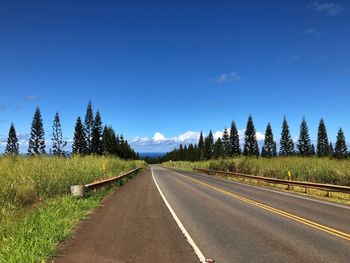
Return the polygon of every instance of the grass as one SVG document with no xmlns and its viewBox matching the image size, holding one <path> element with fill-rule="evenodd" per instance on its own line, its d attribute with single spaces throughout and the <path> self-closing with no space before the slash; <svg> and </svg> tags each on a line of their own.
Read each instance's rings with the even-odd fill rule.
<svg viewBox="0 0 350 263">
<path fill-rule="evenodd" d="M 57 244 L 67 238 L 79 220 L 84 219 L 99 203 L 110 190 L 106 189 L 92 194 L 89 198 L 76 199 L 69 196 L 69 186 L 75 184 L 83 184 L 104 178 L 110 177 L 144 165 L 142 161 L 126 161 L 111 157 L 98 157 L 88 156 L 86 157 L 58 158 L 46 157 L 0 157 L 0 208 L 0 262 L 45 262 L 55 253 Z"/>
<path fill-rule="evenodd" d="M 271 159 L 261 158 L 250 158 L 240 157 L 238 158 L 233 158 L 217 160 L 212 160 L 196 162 L 188 162 L 184 161 L 163 163 L 162 165 L 168 167 L 180 168 L 186 170 L 191 170 L 195 167 L 200 168 L 229 171 L 268 177 L 283 179 L 288 179 L 288 170 L 292 175 L 292 180 L 305 181 L 341 185 L 350 186 L 350 160 L 337 160 L 321 158 L 300 158 L 296 157 L 286 158 L 275 158 Z M 314 195 L 325 199 L 347 204 L 350 204 L 350 195 L 342 193 L 331 193 L 331 197 L 325 197 L 325 192 L 321 190 L 310 189 L 308 194 Z M 245 183 L 258 184 L 261 186 L 272 187 L 287 191 L 286 186 L 258 182 L 255 180 L 245 180 Z M 290 190 L 301 193 L 306 189 L 299 187 L 294 187 Z M 230 180 L 242 180 L 230 176 Z"/>
</svg>

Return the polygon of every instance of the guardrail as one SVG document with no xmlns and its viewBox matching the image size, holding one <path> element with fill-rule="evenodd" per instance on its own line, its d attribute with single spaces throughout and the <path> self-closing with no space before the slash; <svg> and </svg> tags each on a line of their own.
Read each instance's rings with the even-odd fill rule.
<svg viewBox="0 0 350 263">
<path fill-rule="evenodd" d="M 193 168 L 193 172 L 194 171 L 205 173 L 211 175 L 217 175 L 232 176 L 255 180 L 260 181 L 269 182 L 267 183 L 286 185 L 290 188 L 290 187 L 295 186 L 304 187 L 307 194 L 309 188 L 321 190 L 326 191 L 328 197 L 330 192 L 338 192 L 350 194 L 350 187 L 346 186 L 334 185 L 328 184 L 314 183 L 310 182 L 296 181 L 281 179 L 272 178 L 260 176 L 249 175 L 240 173 L 220 171 L 221 170 L 216 170 L 197 168 Z"/>
<path fill-rule="evenodd" d="M 71 186 L 71 192 L 73 196 L 83 196 L 86 192 L 100 188 L 116 182 L 122 179 L 130 177 L 130 176 L 135 174 L 140 170 L 143 168 L 136 168 L 126 173 L 103 180 L 94 182 L 84 185 L 75 185 Z"/>
</svg>

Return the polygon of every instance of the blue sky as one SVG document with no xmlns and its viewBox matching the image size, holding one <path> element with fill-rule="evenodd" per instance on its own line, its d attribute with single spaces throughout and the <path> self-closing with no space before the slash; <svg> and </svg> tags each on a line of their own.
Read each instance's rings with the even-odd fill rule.
<svg viewBox="0 0 350 263">
<path fill-rule="evenodd" d="M 329 1 L 244 1 L 0 1 L 0 137 L 3 141 L 7 134 L 10 122 L 14 122 L 17 132 L 25 137 L 29 132 L 34 110 L 37 105 L 41 108 L 47 136 L 49 136 L 55 111 L 60 113 L 65 137 L 72 138 L 76 117 L 84 115 L 88 99 L 92 100 L 94 110 L 100 110 L 104 123 L 111 124 L 118 133 L 123 133 L 131 142 L 136 137 L 151 139 L 157 131 L 167 139 L 181 141 L 179 136 L 188 131 L 217 131 L 230 125 L 231 120 L 235 120 L 239 129 L 244 129 L 248 115 L 252 113 L 257 131 L 264 132 L 267 122 L 271 121 L 275 137 L 279 137 L 283 115 L 286 114 L 293 137 L 297 137 L 301 118 L 305 115 L 309 125 L 311 137 L 316 140 L 317 126 L 320 118 L 324 117 L 331 140 L 335 141 L 337 129 L 342 126 L 350 139 L 349 109 L 350 87 L 350 2 L 345 0 Z M 155 136 L 160 139 L 155 149 L 135 144 L 137 151 L 169 149 L 162 144 L 164 138 Z"/>
</svg>

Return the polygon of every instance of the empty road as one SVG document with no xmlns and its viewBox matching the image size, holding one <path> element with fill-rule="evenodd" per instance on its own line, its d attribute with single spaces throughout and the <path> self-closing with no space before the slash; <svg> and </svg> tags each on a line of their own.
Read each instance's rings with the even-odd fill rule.
<svg viewBox="0 0 350 263">
<path fill-rule="evenodd" d="M 207 258 L 212 258 L 219 262 L 350 262 L 350 211 L 349 207 L 333 204 L 269 190 L 219 179 L 204 175 L 195 174 L 190 172 L 175 171 L 154 166 L 152 168 L 153 177 L 170 206 L 202 254 Z"/>
</svg>

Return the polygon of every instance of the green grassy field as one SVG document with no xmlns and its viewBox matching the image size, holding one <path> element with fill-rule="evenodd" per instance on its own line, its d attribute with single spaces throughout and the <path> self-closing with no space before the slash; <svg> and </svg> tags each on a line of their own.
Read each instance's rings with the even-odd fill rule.
<svg viewBox="0 0 350 263">
<path fill-rule="evenodd" d="M 92 194 L 89 198 L 83 198 L 79 199 L 70 197 L 69 192 L 70 185 L 82 184 L 117 175 L 135 168 L 144 166 L 143 161 L 126 161 L 111 157 L 96 157 L 92 156 L 80 157 L 76 156 L 71 158 L 35 157 L 0 157 L 0 249 L 0 262 L 46 262 L 55 252 L 57 244 L 67 238 L 78 221 L 86 217 L 91 210 L 97 206 L 104 196 L 109 193 L 110 189 L 102 190 Z"/>
</svg>

